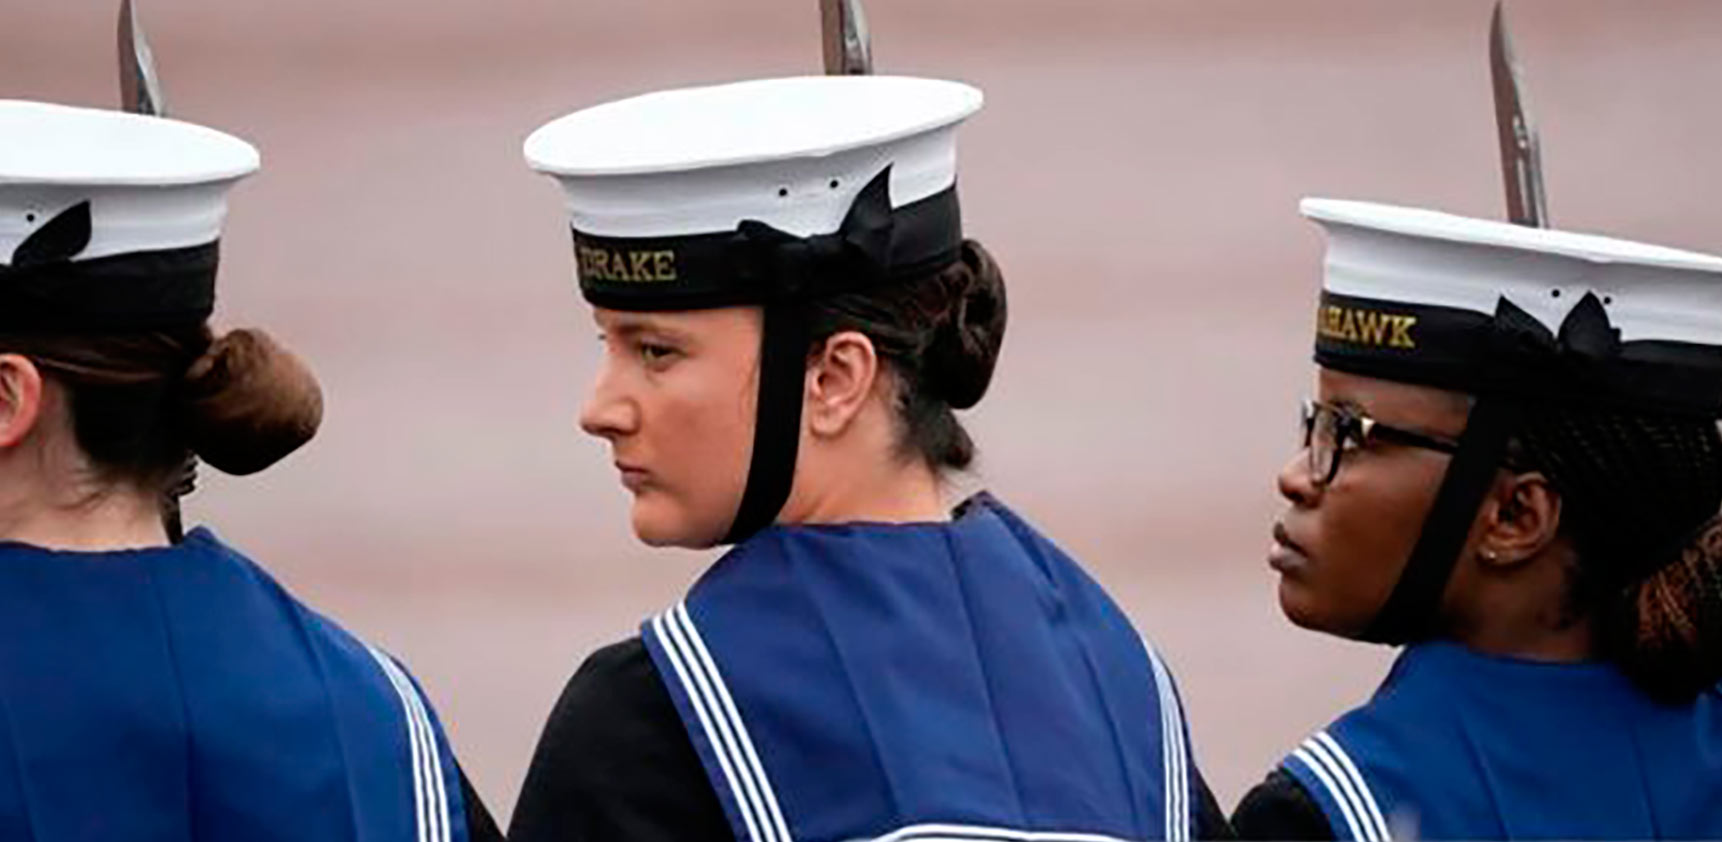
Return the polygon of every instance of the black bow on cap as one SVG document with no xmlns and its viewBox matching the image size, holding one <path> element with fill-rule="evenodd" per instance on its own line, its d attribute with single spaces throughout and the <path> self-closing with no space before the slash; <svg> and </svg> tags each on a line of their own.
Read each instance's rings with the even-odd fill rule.
<svg viewBox="0 0 1722 842">
<path fill-rule="evenodd" d="M 768 300 L 790 300 L 861 289 L 890 279 L 894 223 L 889 191 L 891 167 L 887 166 L 860 190 L 837 232 L 800 238 L 757 220 L 743 220 L 734 236 L 735 277 L 761 290 Z"/>
<path fill-rule="evenodd" d="M 91 205 L 87 200 L 63 210 L 32 233 L 17 246 L 12 256 L 10 268 L 19 269 L 71 260 L 87 248 L 92 236 Z M 0 265 L 0 272 L 4 272 L 8 267 Z"/>
<path fill-rule="evenodd" d="M 1575 397 L 1585 396 L 1596 392 L 1608 376 L 1613 363 L 1620 358 L 1622 346 L 1619 330 L 1613 327 L 1604 306 L 1594 293 L 1587 292 L 1565 317 L 1556 335 L 1533 316 L 1504 297 L 1499 300 L 1491 328 L 1491 367 L 1502 382 L 1496 385 L 1538 392 L 1554 392 Z"/>
</svg>

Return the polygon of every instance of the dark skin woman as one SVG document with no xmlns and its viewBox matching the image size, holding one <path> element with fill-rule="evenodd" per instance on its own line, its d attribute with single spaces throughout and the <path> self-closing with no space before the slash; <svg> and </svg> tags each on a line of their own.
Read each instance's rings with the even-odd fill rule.
<svg viewBox="0 0 1722 842">
<path fill-rule="evenodd" d="M 1311 737 L 1241 802 L 1232 820 L 1242 838 L 1545 837 L 1702 834 L 1722 823 L 1709 763 L 1722 693 L 1722 440 L 1705 390 L 1656 391 L 1651 384 L 1697 385 L 1709 370 L 1707 345 L 1653 339 L 1665 309 L 1634 309 L 1651 296 L 1704 295 L 1722 263 L 1681 254 L 1683 277 L 1635 270 L 1667 288 L 1612 286 L 1566 306 L 1572 252 L 1626 250 L 1571 235 L 1527 235 L 1447 216 L 1422 231 L 1416 246 L 1338 240 L 1322 311 L 1315 395 L 1303 408 L 1303 446 L 1276 477 L 1286 508 L 1274 525 L 1269 564 L 1279 574 L 1278 603 L 1293 624 L 1344 638 L 1407 646 L 1374 699 Z M 1430 299 L 1455 300 L 1439 276 L 1446 246 L 1427 246 L 1456 231 L 1502 250 L 1487 258 L 1555 266 L 1513 270 L 1533 279 L 1542 270 L 1562 283 L 1543 292 L 1560 332 L 1505 327 L 1529 320 L 1503 293 L 1495 316 L 1423 304 Z M 1499 454 L 1482 457 L 1474 508 L 1453 509 L 1455 466 L 1481 424 L 1500 424 Z M 1382 636 L 1382 617 L 1405 611 L 1407 581 L 1435 582 L 1426 617 L 1397 639 Z M 1426 577 L 1430 536 L 1443 504 L 1454 512 L 1454 555 L 1445 579 Z M 1361 266 L 1376 279 L 1402 270 L 1415 279 L 1369 297 L 1332 291 L 1332 274 Z M 1392 349 L 1361 327 L 1378 319 L 1409 319 L 1425 328 Z M 1375 208 L 1364 217 L 1370 232 L 1405 224 L 1395 210 Z M 1492 384 L 1475 392 L 1430 384 L 1442 378 Z M 1462 271 L 1489 271 L 1466 239 Z M 1394 263 L 1413 247 L 1419 263 Z"/>
<path fill-rule="evenodd" d="M 1714 682 L 1715 653 L 1703 651 L 1716 631 L 1699 623 L 1716 619 L 1722 564 L 1704 540 L 1625 594 L 1597 593 L 1616 552 L 1628 552 L 1616 530 L 1653 544 L 1697 529 L 1705 537 L 1715 528 L 1708 501 L 1722 493 L 1722 446 L 1714 424 L 1626 414 L 1553 410 L 1535 415 L 1516 447 L 1526 470 L 1501 468 L 1483 501 L 1441 602 L 1442 636 L 1480 652 L 1538 661 L 1573 662 L 1614 657 L 1658 695 L 1680 697 Z M 1279 599 L 1286 616 L 1303 628 L 1354 637 L 1382 607 L 1404 567 L 1381 560 L 1409 558 L 1450 458 L 1435 448 L 1380 439 L 1360 443 L 1350 439 L 1337 455 L 1338 472 L 1326 483 L 1312 467 L 1311 454 L 1333 446 L 1319 441 L 1291 460 L 1277 477 L 1277 488 L 1289 505 L 1275 525 L 1270 563 L 1280 574 Z M 1316 403 L 1441 442 L 1455 442 L 1463 430 L 1472 399 L 1459 393 L 1320 369 Z"/>
<path fill-rule="evenodd" d="M 1289 505 L 1275 526 L 1271 565 L 1281 574 L 1279 591 L 1282 610 L 1298 626 L 1348 637 L 1358 635 L 1384 604 L 1404 568 L 1383 559 L 1408 559 L 1449 461 L 1447 453 L 1413 445 L 1374 440 L 1341 453 L 1339 472 L 1325 485 L 1311 469 L 1309 452 L 1299 454 L 1280 471 L 1276 486 Z M 1580 660 L 1592 654 L 1593 617 L 1573 613 L 1568 578 L 1574 564 L 1573 543 L 1559 533 L 1561 499 L 1540 471 L 1517 474 L 1502 469 L 1481 508 L 1443 599 L 1443 623 L 1448 637 L 1480 651 L 1545 660 Z M 1322 369 L 1318 376 L 1317 402 L 1436 439 L 1455 441 L 1464 428 L 1471 401 L 1461 394 Z"/>
</svg>

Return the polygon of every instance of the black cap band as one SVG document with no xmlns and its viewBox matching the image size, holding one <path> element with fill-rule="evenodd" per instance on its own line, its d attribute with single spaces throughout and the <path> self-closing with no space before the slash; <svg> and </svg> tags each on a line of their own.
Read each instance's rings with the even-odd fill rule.
<svg viewBox="0 0 1722 842">
<path fill-rule="evenodd" d="M 627 311 L 691 310 L 767 303 L 776 299 L 836 294 L 894 279 L 921 277 L 955 261 L 961 252 L 961 221 L 955 186 L 894 210 L 889 204 L 888 185 L 890 169 L 886 168 L 859 193 L 841 229 L 831 234 L 797 237 L 756 222 L 743 222 L 735 231 L 682 236 L 643 238 L 604 237 L 573 230 L 573 242 L 582 295 L 594 306 Z"/>
<path fill-rule="evenodd" d="M 1380 379 L 1431 386 L 1471 394 L 1501 394 L 1528 399 L 1706 417 L 1722 416 L 1722 347 L 1667 340 L 1621 340 L 1603 301 L 1588 292 L 1569 312 L 1556 334 L 1504 297 L 1492 314 L 1457 308 L 1355 297 L 1324 292 L 1317 312 L 1315 361 L 1323 367 Z"/>
<path fill-rule="evenodd" d="M 79 261 L 62 260 L 0 267 L 0 332 L 105 332 L 162 329 L 204 323 L 213 312 L 219 251 L 218 241 L 192 247 L 121 254 Z"/>
</svg>

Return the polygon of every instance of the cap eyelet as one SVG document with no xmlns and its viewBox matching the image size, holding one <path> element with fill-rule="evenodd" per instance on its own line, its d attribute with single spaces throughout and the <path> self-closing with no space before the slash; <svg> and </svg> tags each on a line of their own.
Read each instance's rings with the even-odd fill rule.
<svg viewBox="0 0 1722 842">
<path fill-rule="evenodd" d="M 1560 298 L 1562 293 L 1560 289 L 1552 289 L 1551 292 L 1551 298 Z"/>
<path fill-rule="evenodd" d="M 778 197 L 784 198 L 788 197 L 789 193 L 789 189 L 786 187 L 780 187 L 777 192 Z"/>
<path fill-rule="evenodd" d="M 840 183 L 839 180 L 834 178 L 830 180 L 829 184 L 829 188 L 834 190 L 839 188 Z"/>
<path fill-rule="evenodd" d="M 25 222 L 33 224 L 36 220 L 37 216 L 35 212 L 25 212 Z"/>
<path fill-rule="evenodd" d="M 1605 306 L 1613 304 L 1613 300 L 1612 296 L 1604 296 L 1603 303 Z"/>
</svg>

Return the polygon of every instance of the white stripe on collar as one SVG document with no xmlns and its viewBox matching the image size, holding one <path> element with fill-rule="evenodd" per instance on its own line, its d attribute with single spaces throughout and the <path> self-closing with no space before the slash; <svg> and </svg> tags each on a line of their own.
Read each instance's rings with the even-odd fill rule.
<svg viewBox="0 0 1722 842">
<path fill-rule="evenodd" d="M 1337 805 L 1345 821 L 1350 834 L 1347 838 L 1361 842 L 1373 842 L 1374 837 L 1366 834 L 1358 820 L 1355 808 L 1323 763 L 1310 753 L 1307 743 L 1295 750 L 1292 756 L 1307 767 L 1319 780 L 1333 802 Z M 1337 827 L 1334 836 L 1340 837 Z"/>
<path fill-rule="evenodd" d="M 1390 831 L 1371 789 L 1361 772 L 1341 745 L 1326 730 L 1316 733 L 1314 739 L 1326 747 L 1339 762 L 1362 796 L 1367 812 L 1367 818 L 1375 827 L 1380 839 L 1385 840 L 1391 839 Z"/>
<path fill-rule="evenodd" d="M 378 664 L 398 696 L 408 731 L 415 802 L 415 819 L 418 842 L 449 842 L 451 836 L 449 812 L 437 738 L 430 724 L 424 703 L 416 688 L 389 655 L 367 644 L 366 648 Z"/>
<path fill-rule="evenodd" d="M 1189 760 L 1184 716 L 1170 673 L 1154 647 L 1144 639 L 1143 643 L 1150 660 L 1158 696 L 1161 725 L 1164 797 L 1164 834 L 1168 842 L 1188 842 L 1191 838 Z"/>
<path fill-rule="evenodd" d="M 946 823 L 931 823 L 905 827 L 884 835 L 872 838 L 869 842 L 1126 842 L 1118 837 L 1090 833 L 1053 831 L 1036 831 Z"/>
<path fill-rule="evenodd" d="M 1367 842 L 1390 842 L 1391 834 L 1368 784 L 1343 748 L 1325 730 L 1305 740 L 1292 755 L 1314 773 L 1328 792 L 1330 798 L 1339 808 L 1349 827 L 1353 838 Z"/>
<path fill-rule="evenodd" d="M 721 769 L 751 839 L 755 842 L 789 842 L 793 840 L 776 798 L 774 789 L 760 762 L 749 733 L 721 675 L 683 603 L 679 604 L 651 621 L 652 631 L 667 655 Z"/>
</svg>

